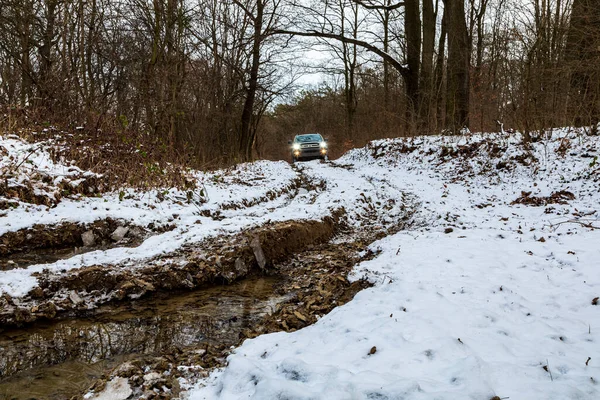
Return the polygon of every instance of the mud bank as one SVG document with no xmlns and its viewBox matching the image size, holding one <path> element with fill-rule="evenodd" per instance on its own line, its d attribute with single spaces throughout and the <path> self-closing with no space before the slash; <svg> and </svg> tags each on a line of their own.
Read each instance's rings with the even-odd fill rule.
<svg viewBox="0 0 600 400">
<path fill-rule="evenodd" d="M 245 339 L 268 333 L 282 331 L 292 332 L 310 325 L 335 308 L 348 302 L 361 290 L 372 285 L 366 280 L 349 281 L 347 277 L 356 264 L 376 257 L 378 252 L 369 250 L 369 245 L 378 239 L 403 229 L 412 224 L 413 207 L 407 207 L 407 214 L 390 226 L 371 227 L 360 231 L 349 229 L 339 232 L 333 240 L 309 246 L 283 262 L 275 263 L 270 271 L 276 273 L 280 279 L 275 286 L 274 295 L 279 295 L 280 300 L 272 310 L 259 319 L 249 319 L 250 323 L 240 331 L 234 342 L 218 342 L 198 348 L 185 348 L 155 357 L 145 357 L 124 363 L 98 381 L 90 389 L 89 398 L 101 398 L 104 392 L 112 390 L 117 383 L 130 392 L 129 399 L 180 399 L 180 381 L 190 385 L 209 374 L 212 370 L 226 365 L 226 358 L 232 348 L 240 345 Z"/>
<path fill-rule="evenodd" d="M 107 265 L 86 267 L 57 275 L 46 271 L 36 274 L 39 285 L 22 298 L 12 298 L 6 294 L 0 297 L 0 327 L 22 326 L 40 319 L 52 319 L 68 316 L 84 316 L 102 304 L 130 299 L 136 299 L 155 292 L 179 290 L 189 290 L 224 283 L 229 283 L 247 276 L 251 271 L 267 269 L 311 245 L 328 241 L 334 234 L 339 218 L 335 216 L 318 221 L 292 221 L 268 224 L 230 237 L 219 237 L 210 239 L 195 245 L 182 248 L 175 254 L 166 255 L 134 268 L 125 268 L 119 265 Z"/>
<path fill-rule="evenodd" d="M 109 218 L 86 224 L 67 222 L 52 226 L 44 225 L 35 225 L 29 228 L 3 234 L 0 238 L 0 263 L 5 263 L 12 258 L 16 258 L 36 250 L 51 251 L 64 250 L 78 248 L 82 251 L 89 251 L 100 248 L 109 248 L 117 242 L 121 245 L 129 245 L 138 244 L 145 238 L 153 234 L 165 232 L 174 228 L 174 226 L 152 226 L 144 227 L 136 226 L 128 222 Z M 118 228 L 125 229 L 123 235 L 115 236 L 115 232 Z M 22 267 L 27 265 L 19 265 Z"/>
<path fill-rule="evenodd" d="M 93 318 L 73 319 L 42 324 L 26 329 L 16 329 L 0 334 L 0 399 L 63 399 L 79 395 L 108 371 L 129 360 L 128 371 L 135 370 L 134 365 L 142 365 L 146 356 L 161 354 L 169 355 L 173 360 L 186 349 L 198 355 L 214 344 L 229 345 L 237 343 L 240 333 L 274 310 L 279 302 L 287 297 L 275 294 L 275 287 L 280 279 L 274 277 L 252 277 L 239 283 L 171 296 L 159 294 L 153 297 L 115 306 L 98 308 Z M 168 386 L 173 387 L 174 382 L 169 382 Z"/>
</svg>

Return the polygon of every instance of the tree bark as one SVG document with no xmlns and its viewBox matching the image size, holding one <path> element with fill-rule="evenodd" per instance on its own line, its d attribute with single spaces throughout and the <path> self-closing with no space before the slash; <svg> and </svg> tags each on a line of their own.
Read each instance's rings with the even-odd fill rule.
<svg viewBox="0 0 600 400">
<path fill-rule="evenodd" d="M 255 128 L 253 123 L 254 107 L 258 85 L 258 79 L 260 63 L 260 58 L 261 46 L 263 38 L 262 28 L 265 4 L 263 0 L 256 0 L 256 14 L 253 18 L 254 28 L 251 63 L 250 68 L 246 91 L 246 96 L 242 112 L 240 141 L 239 152 L 243 161 L 250 161 L 252 158 L 252 146 L 254 142 L 255 134 Z"/>
<path fill-rule="evenodd" d="M 433 0 L 423 0 L 423 36 L 421 66 L 420 81 L 421 103 L 419 107 L 419 118 L 423 129 L 428 130 L 433 127 L 432 115 L 433 113 L 432 107 L 433 91 L 433 80 L 434 76 L 433 65 L 433 58 L 435 49 L 436 21 L 437 14 L 434 8 Z"/>
<path fill-rule="evenodd" d="M 599 64 L 600 56 L 600 0 L 573 0 L 572 11 L 565 56 L 567 62 L 571 70 L 570 82 L 571 86 L 571 100 L 570 113 L 573 117 L 573 123 L 577 126 L 591 125 L 593 134 L 598 134 L 598 124 L 600 120 L 600 68 Z"/>
<path fill-rule="evenodd" d="M 470 56 L 471 50 L 469 37 L 465 17 L 465 13 L 464 0 L 444 0 L 447 14 L 448 40 L 447 90 L 446 109 L 446 124 L 448 129 L 455 133 L 459 132 L 461 129 L 469 127 L 470 64 Z"/>
<path fill-rule="evenodd" d="M 421 25 L 419 5 L 419 0 L 405 0 L 405 24 L 406 50 L 406 60 L 408 68 L 407 75 L 405 79 L 407 99 L 407 130 L 410 132 L 416 128 L 415 123 L 417 117 L 420 98 L 419 86 L 419 69 L 421 61 Z"/>
</svg>

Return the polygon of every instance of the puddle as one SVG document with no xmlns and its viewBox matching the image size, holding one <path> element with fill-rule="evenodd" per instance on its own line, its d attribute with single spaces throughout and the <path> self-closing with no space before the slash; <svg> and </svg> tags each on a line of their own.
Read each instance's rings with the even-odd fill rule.
<svg viewBox="0 0 600 400">
<path fill-rule="evenodd" d="M 137 226 L 128 222 L 109 218 L 85 224 L 68 222 L 52 225 L 37 224 L 28 228 L 4 233 L 0 237 L 0 270 L 8 270 L 16 268 L 25 268 L 31 265 L 51 263 L 77 255 L 97 250 L 105 250 L 117 247 L 137 247 L 150 236 L 174 229 L 174 225 L 164 225 L 157 226 L 152 223 L 145 227 Z M 84 235 L 87 242 L 84 247 Z"/>
<path fill-rule="evenodd" d="M 84 247 L 73 247 L 50 249 L 36 249 L 18 253 L 14 253 L 7 257 L 0 258 L 0 271 L 6 271 L 19 268 L 26 268 L 33 265 L 54 263 L 61 260 L 65 260 L 78 255 L 100 250 L 107 250 L 118 247 L 126 247 L 131 248 L 139 246 L 143 240 L 136 240 L 128 243 L 123 243 L 108 245 L 97 246 L 88 248 Z"/>
<path fill-rule="evenodd" d="M 233 344 L 238 342 L 240 333 L 255 321 L 274 311 L 278 302 L 283 301 L 286 297 L 274 297 L 274 288 L 279 278 L 267 277 L 254 277 L 235 284 L 172 296 L 155 294 L 152 299 L 133 301 L 124 305 L 102 307 L 95 312 L 93 317 L 42 324 L 22 330 L 18 329 L 0 333 L 0 399 L 64 399 L 81 393 L 106 371 L 130 358 L 145 354 L 159 354 L 182 348 L 210 343 Z"/>
<path fill-rule="evenodd" d="M 54 249 L 50 250 L 46 249 L 38 250 L 33 250 L 25 252 L 12 254 L 8 257 L 4 258 L 0 258 L 0 271 L 6 271 L 19 268 L 25 268 L 31 265 L 53 263 L 57 261 L 69 258 L 82 253 L 78 248 L 66 248 L 64 249 Z"/>
</svg>

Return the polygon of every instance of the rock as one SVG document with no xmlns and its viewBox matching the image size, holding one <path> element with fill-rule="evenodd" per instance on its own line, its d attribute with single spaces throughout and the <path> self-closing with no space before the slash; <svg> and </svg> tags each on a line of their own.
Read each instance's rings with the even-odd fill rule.
<svg viewBox="0 0 600 400">
<path fill-rule="evenodd" d="M 235 261 L 235 269 L 238 274 L 243 276 L 244 275 L 248 272 L 248 268 L 246 264 L 243 259 L 244 258 L 238 257 Z"/>
<path fill-rule="evenodd" d="M 118 367 L 116 371 L 113 374 L 120 377 L 129 378 L 133 376 L 134 375 L 141 373 L 142 371 L 139 367 L 129 362 L 126 362 Z"/>
<path fill-rule="evenodd" d="M 129 398 L 133 393 L 133 391 L 127 379 L 122 377 L 117 377 L 106 383 L 105 389 L 101 392 L 92 397 L 92 399 L 99 400 L 124 400 Z"/>
<path fill-rule="evenodd" d="M 38 308 L 37 314 L 46 318 L 51 319 L 55 317 L 57 313 L 57 309 L 56 305 L 52 302 L 48 302 L 40 305 Z"/>
<path fill-rule="evenodd" d="M 299 319 L 304 322 L 308 321 L 307 320 L 307 318 L 302 314 L 297 311 L 294 311 L 293 314 Z"/>
<path fill-rule="evenodd" d="M 81 235 L 84 247 L 91 247 L 95 245 L 95 241 L 96 239 L 94 233 L 90 230 L 85 232 Z"/>
<path fill-rule="evenodd" d="M 34 299 L 39 299 L 43 298 L 44 292 L 43 294 L 43 290 L 41 287 L 37 286 L 29 292 L 29 296 Z"/>
<path fill-rule="evenodd" d="M 120 226 L 112 233 L 111 238 L 113 241 L 118 242 L 124 239 L 124 238 L 127 234 L 129 230 L 129 228 L 121 226 Z"/>
<path fill-rule="evenodd" d="M 161 380 L 161 376 L 159 373 L 155 372 L 151 372 L 144 375 L 143 378 L 145 385 L 151 386 L 153 385 L 160 380 Z"/>
<path fill-rule="evenodd" d="M 262 249 L 258 236 L 254 236 L 250 242 L 250 246 L 254 253 L 256 260 L 258 264 L 261 269 L 264 269 L 266 265 L 266 258 Z"/>
<path fill-rule="evenodd" d="M 78 305 L 82 303 L 83 301 L 81 298 L 75 291 L 71 291 L 69 295 L 69 299 L 71 300 L 74 305 Z"/>
<path fill-rule="evenodd" d="M 16 322 L 24 322 L 26 323 L 31 322 L 36 319 L 32 316 L 30 310 L 23 308 L 20 307 L 15 310 L 14 314 L 14 318 Z"/>
</svg>

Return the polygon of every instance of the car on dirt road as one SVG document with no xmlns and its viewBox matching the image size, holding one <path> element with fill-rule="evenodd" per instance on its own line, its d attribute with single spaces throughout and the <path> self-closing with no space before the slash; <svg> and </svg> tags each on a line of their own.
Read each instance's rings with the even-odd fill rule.
<svg viewBox="0 0 600 400">
<path fill-rule="evenodd" d="M 304 160 L 320 159 L 324 160 L 328 160 L 328 150 L 326 141 L 321 134 L 314 133 L 310 134 L 295 135 L 293 142 L 292 140 L 287 143 L 291 145 L 291 157 L 293 162 Z"/>
</svg>

